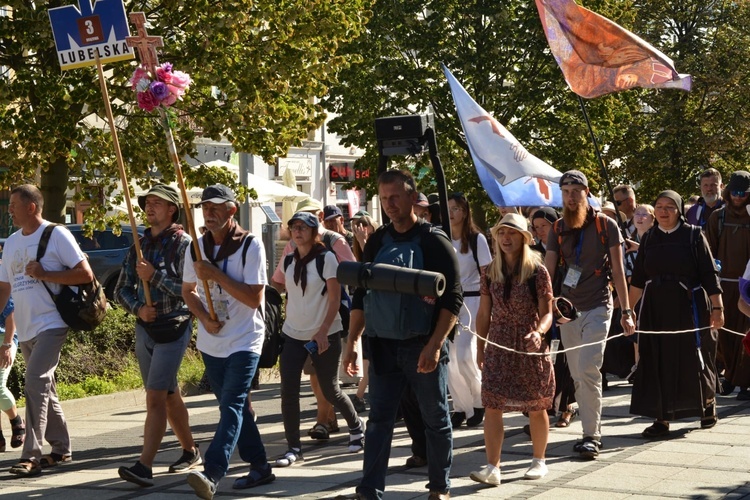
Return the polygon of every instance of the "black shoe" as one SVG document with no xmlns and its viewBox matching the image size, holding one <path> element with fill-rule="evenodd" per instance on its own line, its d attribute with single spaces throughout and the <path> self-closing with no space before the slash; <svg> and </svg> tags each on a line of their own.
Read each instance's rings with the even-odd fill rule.
<svg viewBox="0 0 750 500">
<path fill-rule="evenodd" d="M 415 468 L 422 467 L 427 465 L 427 459 L 417 455 L 413 455 L 407 459 L 405 463 L 406 468 Z"/>
<path fill-rule="evenodd" d="M 187 471 L 203 463 L 197 444 L 195 446 L 195 452 L 183 449 L 183 454 L 178 460 L 169 467 L 169 472 L 174 473 Z"/>
<path fill-rule="evenodd" d="M 360 398 L 355 394 L 350 396 L 350 398 L 354 408 L 357 413 L 362 413 L 367 411 L 367 407 L 364 398 Z"/>
<path fill-rule="evenodd" d="M 118 469 L 118 474 L 122 479 L 133 483 L 143 487 L 149 487 L 154 485 L 152 469 L 146 467 L 138 461 L 135 465 L 129 468 L 123 466 Z"/>
<path fill-rule="evenodd" d="M 608 391 L 609 389 L 609 384 L 607 379 L 606 376 L 603 376 L 602 379 L 602 391 Z"/>
<path fill-rule="evenodd" d="M 742 388 L 738 393 L 736 399 L 740 401 L 750 401 L 750 391 L 746 388 Z"/>
<path fill-rule="evenodd" d="M 485 410 L 484 408 L 474 408 L 474 415 L 466 420 L 467 427 L 475 427 L 482 423 L 484 418 Z"/>
<path fill-rule="evenodd" d="M 466 418 L 466 414 L 463 412 L 454 412 L 451 416 L 451 423 L 453 428 L 455 428 L 460 427 Z"/>
<path fill-rule="evenodd" d="M 730 394 L 734 391 L 735 387 L 735 386 L 725 379 L 722 378 L 720 381 L 720 387 L 719 394 L 723 396 L 726 396 Z"/>
</svg>

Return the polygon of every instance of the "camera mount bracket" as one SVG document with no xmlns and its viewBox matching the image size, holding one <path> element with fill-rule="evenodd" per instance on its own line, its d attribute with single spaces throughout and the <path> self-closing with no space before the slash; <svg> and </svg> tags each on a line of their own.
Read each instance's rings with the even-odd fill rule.
<svg viewBox="0 0 750 500">
<path fill-rule="evenodd" d="M 442 230 L 451 238 L 448 208 L 447 207 L 447 192 L 443 168 L 438 155 L 435 136 L 433 115 L 406 115 L 380 118 L 375 119 L 375 128 L 379 155 L 378 174 L 385 172 L 388 168 L 389 157 L 403 155 L 417 155 L 423 153 L 426 147 L 429 152 L 431 163 L 436 176 L 438 194 L 440 201 L 440 209 L 442 224 Z M 381 206 L 381 213 L 384 224 L 390 221 Z"/>
</svg>

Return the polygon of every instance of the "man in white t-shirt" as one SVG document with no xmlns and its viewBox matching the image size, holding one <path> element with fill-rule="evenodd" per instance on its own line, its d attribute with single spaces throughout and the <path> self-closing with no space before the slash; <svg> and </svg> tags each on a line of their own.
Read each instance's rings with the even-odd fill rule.
<svg viewBox="0 0 750 500">
<path fill-rule="evenodd" d="M 266 259 L 262 243 L 239 226 L 233 218 L 237 210 L 234 193 L 226 186 L 219 184 L 204 189 L 200 203 L 207 232 L 198 239 L 202 260 L 194 262 L 192 258 L 186 258 L 183 275 L 183 299 L 198 320 L 197 348 L 201 351 L 210 385 L 219 402 L 220 418 L 214 437 L 204 456 L 204 472 L 192 471 L 188 476 L 188 483 L 200 498 L 212 499 L 219 481 L 226 475 L 235 446 L 239 448 L 240 457 L 251 465 L 250 474 L 235 481 L 233 489 L 245 489 L 269 483 L 275 479 L 257 427 L 247 405 L 247 398 L 262 349 L 265 325 L 262 310 L 266 277 Z M 207 284 L 214 315 L 209 314 L 206 287 Z"/>
<path fill-rule="evenodd" d="M 36 261 L 37 251 L 44 228 L 51 224 L 42 217 L 44 200 L 39 189 L 31 185 L 22 185 L 12 189 L 8 210 L 13 220 L 13 225 L 21 228 L 7 239 L 3 254 L 3 264 L 0 268 L 0 311 L 4 308 L 12 292 L 15 303 L 15 316 L 20 348 L 25 361 L 26 437 L 20 461 L 9 469 L 10 474 L 27 477 L 39 475 L 42 468 L 72 460 L 70 438 L 63 412 L 57 395 L 54 375 L 69 328 L 57 310 L 51 294 L 59 294 L 63 286 L 93 282 L 94 276 L 87 260 L 71 233 L 63 227 L 57 227 L 52 232 L 45 252 L 40 262 Z M 49 455 L 42 455 L 43 438 L 50 443 L 52 450 Z"/>
</svg>

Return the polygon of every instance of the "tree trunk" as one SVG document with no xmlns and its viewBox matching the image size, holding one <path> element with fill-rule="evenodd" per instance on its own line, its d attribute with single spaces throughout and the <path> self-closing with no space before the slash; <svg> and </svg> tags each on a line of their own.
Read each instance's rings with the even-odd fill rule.
<svg viewBox="0 0 750 500">
<path fill-rule="evenodd" d="M 61 156 L 53 162 L 49 164 L 49 170 L 41 172 L 41 184 L 40 189 L 44 198 L 43 218 L 52 222 L 63 223 L 65 222 L 66 195 L 68 182 L 68 167 L 66 158 Z"/>
</svg>

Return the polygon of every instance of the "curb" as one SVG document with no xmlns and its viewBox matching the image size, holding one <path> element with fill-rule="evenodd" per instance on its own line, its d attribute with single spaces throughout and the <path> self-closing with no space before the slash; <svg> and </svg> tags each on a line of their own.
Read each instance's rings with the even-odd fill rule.
<svg viewBox="0 0 750 500">
<path fill-rule="evenodd" d="M 109 413 L 113 410 L 136 407 L 140 409 L 145 408 L 146 398 L 146 392 L 142 389 L 113 393 L 63 401 L 61 403 L 66 419 L 76 418 L 101 413 Z"/>
</svg>

